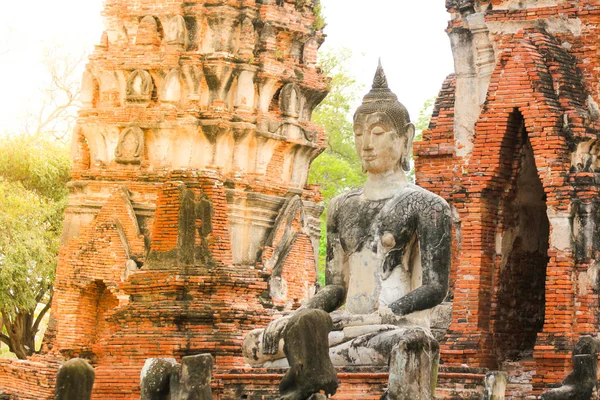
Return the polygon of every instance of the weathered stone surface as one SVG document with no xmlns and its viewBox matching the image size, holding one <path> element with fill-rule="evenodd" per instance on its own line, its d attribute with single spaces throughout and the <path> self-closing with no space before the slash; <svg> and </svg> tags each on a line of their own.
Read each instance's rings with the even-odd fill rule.
<svg viewBox="0 0 600 400">
<path fill-rule="evenodd" d="M 431 332 L 435 339 L 439 341 L 443 339 L 447 332 L 450 326 L 452 319 L 452 303 L 445 301 L 444 302 L 432 309 L 430 328 L 431 328 Z"/>
<path fill-rule="evenodd" d="M 542 394 L 541 400 L 588 400 L 592 399 L 593 393 L 597 395 L 598 385 L 597 371 L 598 357 L 598 344 L 596 340 L 589 336 L 583 336 L 577 343 L 573 351 L 572 359 L 573 365 L 573 370 L 563 381 L 561 387 L 550 390 Z"/>
<path fill-rule="evenodd" d="M 60 368 L 57 375 L 56 380 L 55 395 L 54 400 L 90 400 L 92 395 L 92 390 L 94 382 L 95 376 L 94 370 L 87 361 L 79 358 L 74 358 L 64 363 Z"/>
<path fill-rule="evenodd" d="M 508 377 L 506 373 L 497 371 L 486 374 L 485 381 L 485 388 L 482 400 L 505 400 L 506 389 L 508 382 Z"/>
<path fill-rule="evenodd" d="M 211 354 L 202 354 L 200 355 L 183 357 L 181 368 L 179 374 L 179 384 L 178 393 L 170 398 L 173 400 L 212 400 L 211 380 L 212 376 L 213 360 Z"/>
<path fill-rule="evenodd" d="M 305 400 L 315 394 L 323 393 L 329 395 L 335 394 L 338 386 L 337 374 L 328 354 L 328 335 L 333 327 L 332 319 L 325 311 L 312 309 L 305 309 L 294 314 L 287 324 L 284 335 L 284 351 L 290 366 L 289 370 L 280 383 L 281 400 Z"/>
<path fill-rule="evenodd" d="M 147 359 L 141 374 L 141 389 L 142 395 L 141 400 L 212 400 L 212 395 L 211 384 L 213 360 L 211 354 L 200 354 L 202 355 L 189 356 L 183 357 L 181 365 L 171 358 L 157 359 Z"/>
<path fill-rule="evenodd" d="M 432 400 L 435 396 L 439 359 L 439 343 L 424 331 L 412 330 L 402 337 L 391 353 L 389 387 L 385 399 L 392 400 Z"/>
<path fill-rule="evenodd" d="M 179 366 L 175 359 L 171 358 L 160 359 L 154 358 L 146 360 L 140 376 L 141 386 L 141 400 L 170 400 L 171 398 L 170 383 L 171 377 L 177 370 Z"/>
</svg>

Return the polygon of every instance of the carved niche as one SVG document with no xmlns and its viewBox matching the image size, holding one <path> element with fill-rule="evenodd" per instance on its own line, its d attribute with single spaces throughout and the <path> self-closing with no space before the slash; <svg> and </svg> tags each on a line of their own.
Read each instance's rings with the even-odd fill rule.
<svg viewBox="0 0 600 400">
<path fill-rule="evenodd" d="M 179 68 L 175 68 L 166 76 L 162 84 L 160 92 L 160 98 L 161 102 L 172 103 L 178 103 L 181 99 L 181 73 Z"/>
<path fill-rule="evenodd" d="M 300 112 L 301 101 L 300 96 L 300 90 L 298 86 L 292 83 L 289 83 L 283 87 L 280 93 L 280 109 L 285 117 L 286 116 L 297 118 L 299 116 Z"/>
<path fill-rule="evenodd" d="M 142 103 L 149 102 L 152 96 L 152 92 L 154 87 L 151 76 L 148 71 L 142 70 L 135 70 L 130 75 L 128 79 L 126 89 L 127 101 L 137 103 Z"/>
<path fill-rule="evenodd" d="M 316 39 L 311 38 L 305 42 L 303 47 L 302 54 L 302 60 L 305 65 L 310 68 L 316 67 L 317 61 L 317 56 L 319 45 Z"/>
<path fill-rule="evenodd" d="M 253 54 L 257 39 L 257 34 L 253 23 L 250 18 L 247 17 L 242 20 L 241 26 L 241 37 L 239 51 L 240 56 L 245 59 L 249 59 Z"/>
<path fill-rule="evenodd" d="M 144 132 L 138 127 L 130 127 L 121 132 L 115 152 L 115 161 L 122 164 L 139 164 L 141 163 L 144 151 Z"/>
<path fill-rule="evenodd" d="M 93 74 L 89 71 L 85 71 L 83 75 L 81 86 L 80 97 L 81 102 L 84 107 L 94 108 L 98 106 L 99 98 L 99 83 Z"/>
<path fill-rule="evenodd" d="M 186 25 L 183 16 L 179 15 L 175 15 L 167 20 L 167 22 L 165 25 L 165 37 L 167 44 L 172 45 L 178 45 L 182 46 L 185 45 L 186 39 Z"/>
<path fill-rule="evenodd" d="M 152 16 L 145 16 L 140 22 L 137 32 L 136 39 L 136 45 L 156 45 L 160 44 L 160 40 L 157 20 Z"/>
</svg>

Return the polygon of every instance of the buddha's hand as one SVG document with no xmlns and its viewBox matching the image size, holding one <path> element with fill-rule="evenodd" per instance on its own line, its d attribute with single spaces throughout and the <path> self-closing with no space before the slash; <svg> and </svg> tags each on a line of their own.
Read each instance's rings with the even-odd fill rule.
<svg viewBox="0 0 600 400">
<path fill-rule="evenodd" d="M 283 335 L 283 333 L 289 321 L 290 316 L 284 316 L 273 321 L 268 325 L 263 334 L 263 348 L 262 350 L 264 354 L 277 354 L 279 347 L 279 343 Z"/>
<path fill-rule="evenodd" d="M 333 326 L 333 330 L 340 330 L 347 326 L 351 326 L 351 321 L 354 316 L 348 312 L 343 310 L 337 310 L 330 313 L 330 316 L 332 320 Z"/>
<path fill-rule="evenodd" d="M 377 313 L 381 320 L 381 324 L 393 324 L 397 320 L 399 316 L 393 312 L 391 308 L 387 306 L 380 306 L 380 307 L 377 311 Z"/>
</svg>

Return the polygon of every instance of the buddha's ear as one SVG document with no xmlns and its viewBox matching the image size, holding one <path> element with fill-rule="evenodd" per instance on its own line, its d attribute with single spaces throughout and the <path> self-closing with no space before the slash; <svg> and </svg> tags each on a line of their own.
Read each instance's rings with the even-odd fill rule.
<svg viewBox="0 0 600 400">
<path fill-rule="evenodd" d="M 404 135 L 406 139 L 403 145 L 403 154 L 401 158 L 401 165 L 404 171 L 409 172 L 411 167 L 410 161 L 412 150 L 412 146 L 415 135 L 415 127 L 411 122 L 405 125 L 404 131 Z"/>
</svg>

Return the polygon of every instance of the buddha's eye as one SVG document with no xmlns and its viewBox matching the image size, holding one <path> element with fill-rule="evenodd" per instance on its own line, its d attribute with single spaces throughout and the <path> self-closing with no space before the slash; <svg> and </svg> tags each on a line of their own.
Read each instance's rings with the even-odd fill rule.
<svg viewBox="0 0 600 400">
<path fill-rule="evenodd" d="M 363 134 L 361 129 L 355 129 L 354 132 L 355 136 L 358 137 L 362 136 Z"/>
<path fill-rule="evenodd" d="M 386 131 L 383 127 L 377 126 L 371 129 L 371 133 L 375 135 L 380 135 L 386 132 Z"/>
</svg>

